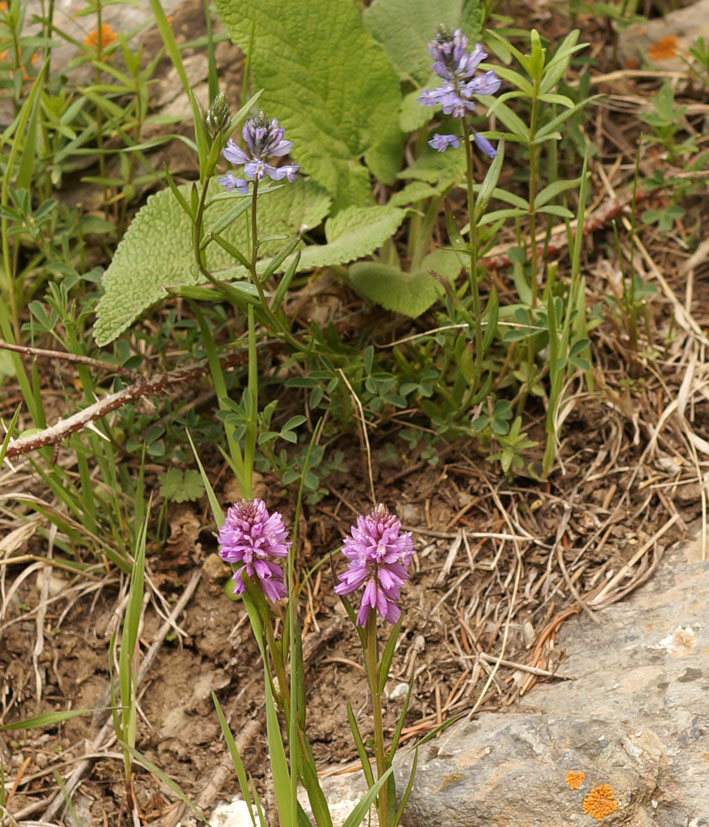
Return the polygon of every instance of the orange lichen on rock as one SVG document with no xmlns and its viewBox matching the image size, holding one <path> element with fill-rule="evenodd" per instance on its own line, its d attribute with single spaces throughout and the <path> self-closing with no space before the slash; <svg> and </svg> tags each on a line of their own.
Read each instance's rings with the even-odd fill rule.
<svg viewBox="0 0 709 827">
<path fill-rule="evenodd" d="M 678 48 L 678 39 L 676 35 L 671 35 L 661 38 L 649 47 L 649 56 L 651 60 L 656 61 L 670 60 L 676 56 Z"/>
<path fill-rule="evenodd" d="M 571 771 L 566 774 L 565 780 L 568 786 L 573 790 L 575 790 L 579 788 L 585 779 L 585 773 L 582 771 L 574 772 L 576 771 Z"/>
<path fill-rule="evenodd" d="M 90 48 L 102 51 L 108 46 L 117 40 L 117 36 L 109 24 L 101 24 L 100 32 L 98 28 L 91 31 L 84 40 L 84 44 Z"/>
<path fill-rule="evenodd" d="M 605 784 L 594 787 L 583 802 L 583 812 L 600 822 L 608 815 L 618 809 L 618 803 L 614 798 L 614 794 L 609 784 Z"/>
</svg>

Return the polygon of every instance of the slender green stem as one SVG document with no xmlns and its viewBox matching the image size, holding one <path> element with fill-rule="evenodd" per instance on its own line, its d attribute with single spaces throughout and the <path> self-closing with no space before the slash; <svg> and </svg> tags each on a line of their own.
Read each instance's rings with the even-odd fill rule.
<svg viewBox="0 0 709 827">
<path fill-rule="evenodd" d="M 538 175 L 538 149 L 534 143 L 536 135 L 538 108 L 538 98 L 540 93 L 539 79 L 535 76 L 530 121 L 528 142 L 529 150 L 529 180 L 528 193 L 529 235 L 531 247 L 530 252 L 531 306 L 532 313 L 536 308 L 538 303 L 538 271 L 539 267 L 536 237 L 536 212 L 535 201 L 537 193 Z M 519 397 L 517 409 L 517 413 L 521 414 L 526 402 L 529 391 L 532 386 L 535 376 L 536 336 L 530 335 L 527 340 L 527 372 L 525 385 Z"/>
<path fill-rule="evenodd" d="M 537 191 L 538 168 L 537 170 L 538 149 L 534 144 L 536 133 L 539 88 L 536 79 L 535 81 L 529 132 L 529 193 L 528 197 L 529 205 L 529 230 L 531 247 L 530 254 L 531 276 L 531 308 L 536 308 L 538 297 L 538 255 L 536 239 L 536 213 L 535 202 Z"/>
<path fill-rule="evenodd" d="M 103 59 L 102 4 L 102 0 L 98 0 L 96 5 L 97 21 L 96 67 L 95 70 L 96 84 L 100 86 L 102 73 L 99 65 Z M 103 147 L 103 117 L 101 108 L 97 103 L 96 110 L 96 127 L 97 131 L 96 140 L 99 151 L 98 159 L 100 176 L 105 178 L 106 170 L 105 157 L 102 151 Z M 110 193 L 108 187 L 103 187 L 104 209 L 104 214 L 108 217 L 108 204 Z"/>
<path fill-rule="evenodd" d="M 136 152 L 130 153 L 127 175 L 123 187 L 124 198 L 120 201 L 120 206 L 118 224 L 120 237 L 124 234 L 126 227 L 128 200 L 125 196 L 127 188 L 132 185 L 135 173 L 138 157 Z M 134 141 L 135 145 L 139 145 L 141 141 L 141 135 L 145 116 L 144 105 L 144 100 L 141 94 L 140 84 L 141 82 L 140 73 L 138 69 L 138 76 L 134 75 L 135 87 L 134 91 L 136 108 L 136 121 Z"/>
<path fill-rule="evenodd" d="M 365 654 L 367 665 L 367 675 L 372 702 L 376 767 L 377 765 L 377 777 L 381 778 L 387 769 L 384 745 L 384 736 L 380 693 L 378 689 L 378 662 L 377 625 L 376 613 L 371 611 L 367 621 Z M 377 810 L 380 827 L 387 827 L 388 819 L 387 784 L 383 784 L 377 798 Z"/>
<path fill-rule="evenodd" d="M 247 312 L 248 340 L 248 374 L 247 385 L 250 392 L 250 405 L 245 433 L 244 456 L 245 473 L 250 487 L 252 478 L 257 439 L 258 421 L 258 364 L 254 310 L 253 306 L 249 305 Z M 267 305 L 256 269 L 258 253 L 258 212 L 257 207 L 258 185 L 258 178 L 253 182 L 251 214 L 251 252 L 250 265 L 252 282 L 257 286 L 263 307 Z"/>
<path fill-rule="evenodd" d="M 477 208 L 474 187 L 474 163 L 470 129 L 465 119 L 461 119 L 466 157 L 466 175 L 468 211 L 470 227 L 469 239 L 469 277 L 471 292 L 473 316 L 475 351 L 473 365 L 473 375 L 471 383 L 471 391 L 466 395 L 471 399 L 477 391 L 482 373 L 483 347 L 481 308 L 477 268 L 478 250 L 478 243 Z"/>
<path fill-rule="evenodd" d="M 217 280 L 206 267 L 203 252 L 201 247 L 204 213 L 209 186 L 209 177 L 207 176 L 203 185 L 194 222 L 193 239 L 193 248 L 196 261 L 201 273 L 211 282 L 217 284 Z"/>
<path fill-rule="evenodd" d="M 271 656 L 271 661 L 275 671 L 278 684 L 278 695 L 275 696 L 277 702 L 282 709 L 287 713 L 289 708 L 290 700 L 290 686 L 283 660 L 282 651 L 278 645 L 270 622 L 264 625 L 267 641 L 267 646 Z"/>
<path fill-rule="evenodd" d="M 254 312 L 253 306 L 249 305 L 247 309 L 248 349 L 248 369 L 247 386 L 250 392 L 250 405 L 244 438 L 244 473 L 250 491 L 252 487 L 253 468 L 255 457 L 258 434 L 258 361 Z"/>
</svg>

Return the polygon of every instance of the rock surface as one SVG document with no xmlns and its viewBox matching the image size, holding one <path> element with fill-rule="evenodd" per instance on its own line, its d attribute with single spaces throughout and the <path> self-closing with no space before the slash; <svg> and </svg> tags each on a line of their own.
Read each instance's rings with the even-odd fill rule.
<svg viewBox="0 0 709 827">
<path fill-rule="evenodd" d="M 699 37 L 709 40 L 709 0 L 700 0 L 684 8 L 677 9 L 662 17 L 631 25 L 619 32 L 618 49 L 621 64 L 629 69 L 648 65 L 653 68 L 684 72 L 687 68 L 680 56 L 687 57 L 688 48 L 693 47 Z"/>
<path fill-rule="evenodd" d="M 405 827 L 504 827 L 558 827 L 564 825 L 620 824 L 653 827 L 709 826 L 709 562 L 701 560 L 701 542 L 696 541 L 663 561 L 656 576 L 627 600 L 600 613 L 598 625 L 585 615 L 566 623 L 556 640 L 567 656 L 559 671 L 575 680 L 537 686 L 524 699 L 525 707 L 508 714 L 488 713 L 457 726 L 421 750 L 416 782 L 404 819 Z M 406 782 L 400 771 L 397 787 Z"/>
<path fill-rule="evenodd" d="M 703 560 L 700 539 L 666 556 L 653 579 L 623 602 L 598 613 L 599 624 L 584 615 L 566 623 L 557 636 L 556 644 L 566 655 L 559 672 L 575 679 L 536 686 L 511 713 L 484 713 L 455 726 L 420 750 L 416 782 L 402 823 L 403 827 L 556 827 L 567 825 L 630 825 L 634 827 L 709 827 L 709 562 Z M 331 803 L 350 802 L 350 807 L 364 793 L 361 778 L 346 775 L 326 779 L 322 786 Z M 409 757 L 397 770 L 397 790 L 403 790 L 408 780 Z"/>
</svg>

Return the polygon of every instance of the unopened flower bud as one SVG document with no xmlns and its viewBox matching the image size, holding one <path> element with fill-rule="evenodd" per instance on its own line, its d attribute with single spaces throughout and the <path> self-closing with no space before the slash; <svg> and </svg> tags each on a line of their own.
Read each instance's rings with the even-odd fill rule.
<svg viewBox="0 0 709 827">
<path fill-rule="evenodd" d="M 206 118 L 206 123 L 208 131 L 212 140 L 215 140 L 217 136 L 226 131 L 231 121 L 231 112 L 229 104 L 224 93 L 220 92 L 215 97 L 208 111 Z"/>
</svg>

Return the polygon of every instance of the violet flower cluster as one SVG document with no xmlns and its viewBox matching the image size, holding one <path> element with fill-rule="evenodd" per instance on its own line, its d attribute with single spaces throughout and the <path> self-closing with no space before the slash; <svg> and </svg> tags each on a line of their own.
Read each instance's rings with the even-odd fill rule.
<svg viewBox="0 0 709 827">
<path fill-rule="evenodd" d="M 269 513 L 264 502 L 259 499 L 239 501 L 228 509 L 226 518 L 219 532 L 218 539 L 221 558 L 232 564 L 242 564 L 235 572 L 232 579 L 236 582 L 234 593 L 241 594 L 245 589 L 241 574 L 245 571 L 252 580 L 257 581 L 268 600 L 274 602 L 287 595 L 283 571 L 275 559 L 287 557 L 291 544 L 287 539 L 288 533 L 279 512 Z"/>
<path fill-rule="evenodd" d="M 472 52 L 468 52 L 468 38 L 458 29 L 452 32 L 442 25 L 434 38 L 428 45 L 429 51 L 434 60 L 433 71 L 444 80 L 438 88 L 431 90 L 423 90 L 417 101 L 424 105 L 434 107 L 440 104 L 444 114 L 463 119 L 475 109 L 474 95 L 485 95 L 494 94 L 500 87 L 501 81 L 492 69 L 476 76 L 477 67 L 487 56 L 480 43 L 476 44 Z M 441 153 L 451 146 L 457 148 L 460 142 L 458 136 L 454 135 L 435 134 L 428 144 Z M 487 139 L 475 131 L 474 139 L 479 149 L 489 157 L 495 157 L 496 151 Z"/>
<path fill-rule="evenodd" d="M 286 177 L 289 182 L 293 182 L 300 166 L 292 164 L 276 167 L 266 162 L 268 158 L 284 156 L 290 152 L 293 142 L 284 139 L 284 128 L 278 125 L 277 119 L 269 120 L 262 111 L 258 116 L 247 121 L 243 127 L 242 135 L 247 152 L 243 150 L 230 138 L 222 153 L 226 159 L 236 165 L 243 165 L 245 177 L 258 181 L 266 176 L 274 180 L 281 180 Z M 249 193 L 249 181 L 235 176 L 230 171 L 218 180 L 230 193 L 236 188 L 243 196 Z"/>
<path fill-rule="evenodd" d="M 356 621 L 359 626 L 365 626 L 372 609 L 390 623 L 396 623 L 401 613 L 398 604 L 401 586 L 410 576 L 406 569 L 415 553 L 411 532 L 401 533 L 401 521 L 394 515 L 389 513 L 384 505 L 379 504 L 368 516 L 358 516 L 357 522 L 344 542 L 342 552 L 350 561 L 347 571 L 339 576 L 339 581 L 334 590 L 339 595 L 347 595 L 364 585 L 364 592 Z"/>
</svg>

